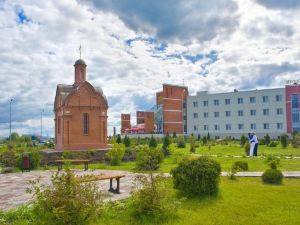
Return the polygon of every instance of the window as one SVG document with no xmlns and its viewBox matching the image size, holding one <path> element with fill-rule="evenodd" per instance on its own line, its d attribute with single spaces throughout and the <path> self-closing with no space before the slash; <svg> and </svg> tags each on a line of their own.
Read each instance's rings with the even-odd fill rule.
<svg viewBox="0 0 300 225">
<path fill-rule="evenodd" d="M 231 124 L 226 124 L 226 130 L 231 130 Z"/>
<path fill-rule="evenodd" d="M 244 126 L 243 124 L 238 124 L 238 128 L 239 130 L 243 130 Z"/>
<path fill-rule="evenodd" d="M 294 131 L 298 131 L 299 133 L 300 129 L 300 123 L 299 106 L 299 98 L 297 94 L 292 94 L 291 98 L 292 112 L 292 130 Z"/>
<path fill-rule="evenodd" d="M 238 98 L 238 104 L 243 104 L 243 98 Z"/>
<path fill-rule="evenodd" d="M 215 106 L 219 105 L 219 100 L 214 100 L 214 104 Z"/>
<path fill-rule="evenodd" d="M 198 118 L 198 113 L 194 113 L 193 116 L 194 118 Z"/>
<path fill-rule="evenodd" d="M 206 106 L 208 106 L 208 101 L 203 101 L 203 105 Z"/>
<path fill-rule="evenodd" d="M 194 127 L 194 131 L 198 131 L 198 128 L 195 124 Z"/>
<path fill-rule="evenodd" d="M 231 111 L 226 111 L 226 117 L 230 117 L 231 115 Z"/>
<path fill-rule="evenodd" d="M 256 130 L 256 125 L 257 124 L 254 123 L 250 124 L 251 131 L 252 130 Z"/>
<path fill-rule="evenodd" d="M 193 102 L 193 106 L 196 107 L 198 107 L 198 102 Z"/>
<path fill-rule="evenodd" d="M 256 116 L 256 110 L 252 109 L 251 111 L 250 109 L 250 115 L 252 116 Z"/>
<path fill-rule="evenodd" d="M 277 109 L 276 112 L 277 110 L 277 115 L 283 115 L 283 108 L 277 108 Z"/>
<path fill-rule="evenodd" d="M 276 101 L 278 102 L 282 102 L 283 96 L 281 95 L 276 95 Z"/>
<path fill-rule="evenodd" d="M 219 125 L 214 125 L 214 128 L 217 132 L 217 130 L 221 130 L 220 129 Z"/>
<path fill-rule="evenodd" d="M 269 123 L 264 123 L 263 126 L 265 130 L 269 129 Z"/>
<path fill-rule="evenodd" d="M 255 103 L 256 101 L 255 97 L 250 97 L 250 103 Z"/>
<path fill-rule="evenodd" d="M 269 115 L 269 109 L 263 109 L 263 115 Z"/>
<path fill-rule="evenodd" d="M 214 112 L 214 117 L 219 117 L 219 112 Z"/>
<path fill-rule="evenodd" d="M 243 116 L 243 110 L 238 110 L 238 116 Z"/>
<path fill-rule="evenodd" d="M 225 103 L 226 105 L 230 105 L 230 99 L 225 99 Z"/>
<path fill-rule="evenodd" d="M 268 102 L 268 96 L 263 96 L 262 98 L 264 103 Z"/>
<path fill-rule="evenodd" d="M 204 118 L 208 118 L 208 112 L 204 112 L 203 116 L 204 114 Z"/>
<path fill-rule="evenodd" d="M 83 134 L 87 135 L 89 132 L 89 117 L 88 113 L 84 113 L 83 116 Z"/>
<path fill-rule="evenodd" d="M 279 130 L 283 129 L 283 124 L 281 123 L 277 123 L 277 129 Z"/>
<path fill-rule="evenodd" d="M 205 131 L 209 130 L 209 126 L 208 125 L 204 125 L 204 129 Z"/>
</svg>

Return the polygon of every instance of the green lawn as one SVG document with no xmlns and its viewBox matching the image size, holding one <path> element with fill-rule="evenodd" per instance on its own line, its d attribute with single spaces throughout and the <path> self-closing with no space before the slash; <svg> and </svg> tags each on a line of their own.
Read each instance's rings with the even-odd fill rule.
<svg viewBox="0 0 300 225">
<path fill-rule="evenodd" d="M 253 225 L 294 225 L 299 224 L 300 218 L 300 179 L 285 179 L 283 185 L 277 186 L 263 184 L 260 178 L 239 178 L 235 181 L 230 180 L 222 177 L 219 196 L 215 198 L 199 199 L 185 199 L 180 206 L 178 213 L 178 217 L 169 219 L 169 221 L 161 224 L 176 225 Z M 143 224 L 139 221 L 133 220 L 130 216 L 128 208 L 119 208 L 113 208 L 108 211 L 104 211 L 103 215 L 95 225 L 102 224 L 110 225 L 137 224 Z M 153 224 L 150 222 L 144 224 Z"/>
</svg>

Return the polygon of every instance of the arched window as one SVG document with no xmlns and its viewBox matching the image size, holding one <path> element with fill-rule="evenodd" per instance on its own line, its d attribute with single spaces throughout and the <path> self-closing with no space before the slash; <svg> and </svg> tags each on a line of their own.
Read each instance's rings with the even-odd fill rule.
<svg viewBox="0 0 300 225">
<path fill-rule="evenodd" d="M 84 113 L 83 116 L 83 133 L 84 135 L 88 135 L 89 133 L 89 117 L 88 113 Z"/>
</svg>

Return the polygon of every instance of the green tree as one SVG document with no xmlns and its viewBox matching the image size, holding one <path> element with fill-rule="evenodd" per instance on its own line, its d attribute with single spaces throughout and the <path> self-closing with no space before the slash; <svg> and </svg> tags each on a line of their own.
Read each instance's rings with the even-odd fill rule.
<svg viewBox="0 0 300 225">
<path fill-rule="evenodd" d="M 11 140 L 11 141 L 15 142 L 19 140 L 19 136 L 18 133 L 14 132 L 10 134 L 12 135 L 10 136 Z"/>
<path fill-rule="evenodd" d="M 139 145 L 137 149 L 137 160 L 136 158 L 137 169 L 142 170 L 157 170 L 159 167 L 160 163 L 164 162 L 163 161 L 163 154 L 162 150 L 158 147 L 154 148 L 150 148 L 149 146 L 145 145 Z"/>
<path fill-rule="evenodd" d="M 175 140 L 177 136 L 175 130 L 173 133 L 173 137 Z"/>
<path fill-rule="evenodd" d="M 271 139 L 269 135 L 267 133 L 264 137 L 265 145 L 267 145 L 267 146 L 271 143 Z"/>
<path fill-rule="evenodd" d="M 163 141 L 163 147 L 162 145 L 163 151 L 165 156 L 170 154 L 169 152 L 170 138 L 168 132 L 167 135 L 164 136 Z"/>
<path fill-rule="evenodd" d="M 131 143 L 130 139 L 126 134 L 123 140 L 123 144 L 124 142 L 125 147 L 130 147 Z"/>
<path fill-rule="evenodd" d="M 156 148 L 157 146 L 157 142 L 153 135 L 152 135 L 149 142 L 149 147 L 152 148 Z"/>
<path fill-rule="evenodd" d="M 280 137 L 280 141 L 283 148 L 286 148 L 288 145 L 288 135 L 286 134 L 282 134 Z"/>
<path fill-rule="evenodd" d="M 199 142 L 201 140 L 201 136 L 202 135 L 198 134 L 197 139 Z"/>
<path fill-rule="evenodd" d="M 245 135 L 242 135 L 240 139 L 240 143 L 241 147 L 243 147 L 247 141 L 247 137 L 246 139 Z"/>
<path fill-rule="evenodd" d="M 207 138 L 208 142 L 210 139 L 210 133 L 208 131 Z"/>
<path fill-rule="evenodd" d="M 196 141 L 193 135 L 192 134 L 189 138 L 190 146 L 190 151 L 191 153 L 195 153 L 196 149 L 195 143 L 196 145 L 195 141 L 196 143 Z"/>
<path fill-rule="evenodd" d="M 122 142 L 121 135 L 119 133 L 117 136 L 116 142 L 119 144 L 123 143 Z"/>
</svg>

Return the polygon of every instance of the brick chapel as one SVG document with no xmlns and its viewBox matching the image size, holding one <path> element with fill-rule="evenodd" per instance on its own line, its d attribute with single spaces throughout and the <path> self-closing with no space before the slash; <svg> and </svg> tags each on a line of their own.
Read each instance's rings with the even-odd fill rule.
<svg viewBox="0 0 300 225">
<path fill-rule="evenodd" d="M 75 71 L 75 81 L 73 85 L 58 84 L 57 87 L 54 105 L 55 121 L 55 150 L 78 150 L 101 149 L 107 149 L 107 113 L 108 105 L 107 100 L 100 87 L 93 87 L 86 79 L 86 69 L 87 65 L 83 59 L 79 59 L 74 63 Z"/>
</svg>

